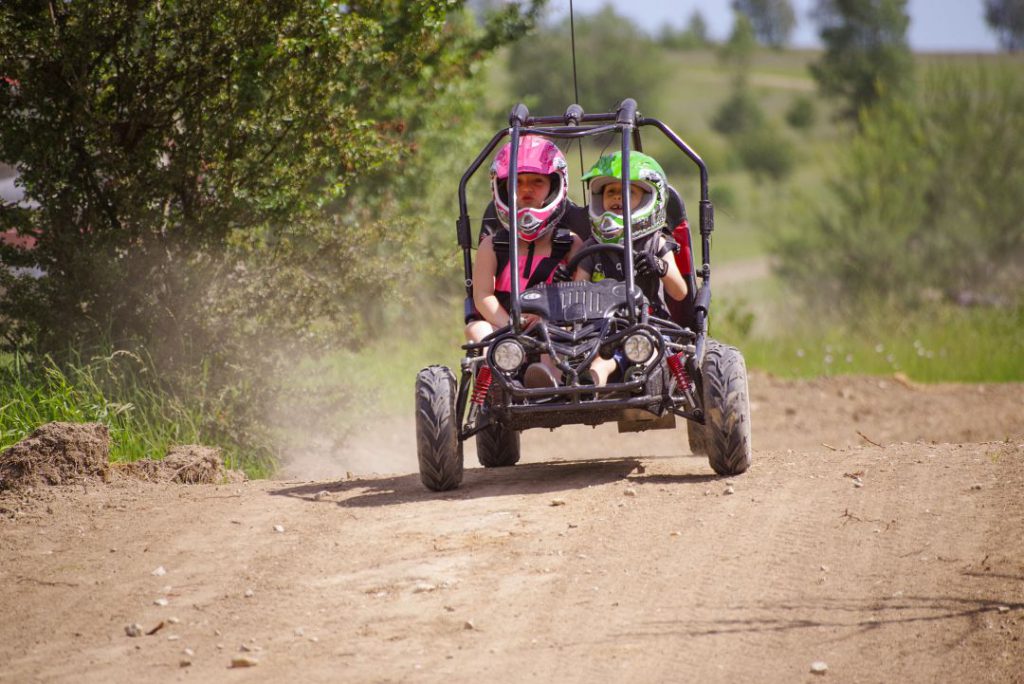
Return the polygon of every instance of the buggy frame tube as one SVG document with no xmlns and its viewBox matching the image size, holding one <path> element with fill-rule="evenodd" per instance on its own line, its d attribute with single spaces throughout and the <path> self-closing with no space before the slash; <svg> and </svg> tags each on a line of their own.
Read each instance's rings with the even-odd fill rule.
<svg viewBox="0 0 1024 684">
<path fill-rule="evenodd" d="M 525 105 L 517 105 L 513 110 L 510 120 L 511 146 L 510 153 L 508 182 L 510 235 L 509 242 L 510 296 L 510 321 L 513 331 L 518 335 L 521 331 L 521 303 L 519 299 L 520 294 L 518 234 L 518 154 L 520 139 L 520 127 L 523 122 L 519 115 L 520 109 L 525 110 Z"/>
<path fill-rule="evenodd" d="M 466 196 L 466 187 L 470 178 L 474 175 L 481 165 L 490 155 L 499 142 L 507 135 L 507 130 L 503 130 L 495 134 L 485 148 L 481 151 L 461 178 L 458 191 L 458 199 L 460 215 L 457 221 L 457 236 L 459 244 L 462 249 L 465 280 L 464 281 L 467 297 L 467 314 L 469 313 L 468 307 L 473 301 L 473 270 L 471 253 L 472 241 L 472 232 L 470 224 Z"/>
<path fill-rule="evenodd" d="M 635 325 L 640 316 L 632 295 L 635 285 L 632 220 L 630 168 L 630 145 L 636 117 L 636 102 L 629 97 L 621 102 L 617 115 L 617 122 L 622 125 L 621 132 L 621 192 L 623 200 L 624 244 L 624 270 L 626 290 L 630 295 L 627 300 L 628 319 L 631 325 Z"/>
<path fill-rule="evenodd" d="M 703 357 L 705 335 L 707 330 L 706 319 L 710 303 L 711 292 L 710 285 L 711 270 L 710 263 L 710 240 L 714 227 L 714 210 L 709 195 L 707 167 L 702 158 L 668 126 L 658 119 L 648 118 L 640 118 L 639 125 L 654 125 L 698 166 L 700 173 L 699 225 L 701 238 L 702 266 L 699 273 L 702 284 L 696 303 L 696 325 L 698 334 L 696 354 L 697 358 Z"/>
</svg>

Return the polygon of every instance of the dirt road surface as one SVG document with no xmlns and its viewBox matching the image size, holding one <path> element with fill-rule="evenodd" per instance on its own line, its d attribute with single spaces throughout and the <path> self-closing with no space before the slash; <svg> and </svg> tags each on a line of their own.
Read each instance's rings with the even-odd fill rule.
<svg viewBox="0 0 1024 684">
<path fill-rule="evenodd" d="M 618 436 L 613 426 L 526 432 L 523 463 L 507 470 L 468 469 L 462 489 L 442 495 L 428 493 L 417 480 L 411 420 L 386 422 L 322 466 L 353 476 L 224 485 L 151 484 L 123 479 L 0 501 L 0 682 L 322 681 L 327 682 L 1024 682 L 1024 385 L 917 386 L 876 377 L 786 381 L 755 374 L 751 379 L 755 459 L 748 474 L 723 480 L 685 447 L 685 429 Z M 127 636 L 130 624 L 140 624 L 143 636 Z M 249 667 L 230 667 L 240 657 Z"/>
</svg>

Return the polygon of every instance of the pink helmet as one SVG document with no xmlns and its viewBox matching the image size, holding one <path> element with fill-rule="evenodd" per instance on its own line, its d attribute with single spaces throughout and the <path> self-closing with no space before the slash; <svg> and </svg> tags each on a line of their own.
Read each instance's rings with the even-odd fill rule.
<svg viewBox="0 0 1024 684">
<path fill-rule="evenodd" d="M 536 240 L 551 231 L 565 213 L 568 200 L 567 195 L 568 180 L 566 159 L 561 151 L 554 143 L 540 136 L 524 136 L 519 140 L 517 173 L 531 173 L 547 175 L 551 178 L 551 189 L 541 208 L 518 208 L 517 219 L 519 237 L 528 242 Z M 491 167 L 492 192 L 497 215 L 502 225 L 508 228 L 510 224 L 508 184 L 511 156 L 511 143 L 507 143 L 499 150 Z"/>
</svg>

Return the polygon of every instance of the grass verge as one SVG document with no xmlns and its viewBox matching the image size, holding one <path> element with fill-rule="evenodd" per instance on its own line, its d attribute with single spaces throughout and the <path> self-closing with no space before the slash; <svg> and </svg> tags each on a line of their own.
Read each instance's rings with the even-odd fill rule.
<svg viewBox="0 0 1024 684">
<path fill-rule="evenodd" d="M 749 318 L 741 312 L 731 311 L 716 320 L 715 335 L 740 346 L 749 366 L 785 377 L 812 377 L 849 374 L 878 375 L 901 373 L 918 382 L 999 382 L 1024 381 L 1024 305 L 1015 309 L 969 308 L 937 305 L 929 309 L 903 316 L 886 312 L 862 320 L 837 322 L 812 322 L 804 319 L 794 327 L 769 335 L 750 334 L 743 329 Z"/>
<path fill-rule="evenodd" d="M 116 352 L 84 361 L 59 365 L 49 358 L 35 359 L 19 354 L 9 355 L 0 359 L 0 449 L 6 448 L 24 438 L 41 425 L 55 421 L 104 423 L 111 433 L 111 462 L 124 462 L 147 458 L 162 458 L 171 446 L 185 444 L 202 444 L 221 447 L 226 467 L 241 469 L 251 477 L 265 477 L 273 472 L 274 463 L 269 450 L 254 450 L 208 436 L 205 427 L 206 422 L 200 410 L 154 387 L 151 371 L 140 357 L 127 352 Z"/>
</svg>

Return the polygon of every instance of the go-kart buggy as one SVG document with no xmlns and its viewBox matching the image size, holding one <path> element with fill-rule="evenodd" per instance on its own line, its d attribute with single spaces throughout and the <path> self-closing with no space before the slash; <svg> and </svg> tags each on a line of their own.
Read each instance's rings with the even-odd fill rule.
<svg viewBox="0 0 1024 684">
<path fill-rule="evenodd" d="M 685 208 L 676 190 L 669 188 L 667 231 L 681 247 L 674 256 L 689 287 L 685 301 L 667 300 L 670 319 L 656 317 L 635 280 L 633 251 L 618 244 L 595 244 L 579 250 L 566 266 L 571 274 L 585 256 L 604 250 L 622 254 L 625 280 L 553 282 L 523 289 L 515 276 L 511 278 L 510 323 L 477 343 L 465 343 L 459 382 L 447 366 L 431 366 L 420 371 L 416 379 L 417 443 L 421 480 L 428 489 L 440 492 L 458 487 L 464 475 L 463 442 L 475 435 L 479 462 L 486 467 L 513 466 L 520 458 L 520 431 L 528 428 L 618 422 L 620 432 L 675 428 L 676 417 L 686 419 L 691 452 L 706 455 L 714 472 L 726 476 L 743 473 L 751 464 L 750 414 L 745 363 L 740 351 L 706 336 L 711 295 L 710 240 L 714 222 L 706 165 L 694 150 L 661 121 L 638 114 L 635 100 L 627 99 L 612 113 L 589 114 L 572 104 L 562 116 L 531 116 L 524 104 L 513 107 L 507 128 L 496 133 L 465 172 L 459 184 L 458 242 L 463 252 L 468 312 L 473 305 L 472 235 L 466 197 L 467 182 L 505 137 L 510 137 L 509 202 L 509 264 L 519 264 L 516 197 L 517 151 L 521 136 L 532 134 L 561 140 L 616 133 L 621 135 L 622 195 L 629 197 L 629 153 L 642 150 L 640 128 L 657 128 L 700 169 L 701 268 L 694 267 Z M 553 387 L 527 387 L 523 370 L 546 354 L 562 373 L 562 383 Z M 592 385 L 587 370 L 597 357 L 611 358 L 618 352 L 626 368 L 604 386 Z M 624 245 L 633 245 L 632 211 L 628 202 L 624 203 Z M 523 314 L 533 314 L 537 321 L 526 327 Z"/>
</svg>

